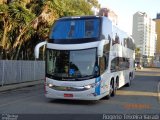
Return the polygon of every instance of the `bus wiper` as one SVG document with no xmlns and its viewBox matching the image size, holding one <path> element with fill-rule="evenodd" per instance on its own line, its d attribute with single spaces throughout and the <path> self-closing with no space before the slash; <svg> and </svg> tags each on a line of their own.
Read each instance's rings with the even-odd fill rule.
<svg viewBox="0 0 160 120">
<path fill-rule="evenodd" d="M 63 78 L 62 76 L 62 80 L 65 81 L 75 81 L 77 79 L 73 78 Z"/>
<path fill-rule="evenodd" d="M 89 79 L 93 78 L 93 75 L 84 75 L 78 78 L 75 79 L 79 80 Z"/>
</svg>

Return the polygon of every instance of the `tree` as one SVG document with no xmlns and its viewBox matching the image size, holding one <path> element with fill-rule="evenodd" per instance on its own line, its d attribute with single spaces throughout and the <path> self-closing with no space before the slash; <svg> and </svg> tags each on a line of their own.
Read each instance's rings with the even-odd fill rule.
<svg viewBox="0 0 160 120">
<path fill-rule="evenodd" d="M 0 55 L 4 59 L 33 59 L 33 52 L 35 45 L 39 42 L 44 40 L 48 38 L 48 34 L 51 26 L 54 22 L 54 21 L 60 17 L 67 16 L 92 15 L 93 13 L 91 9 L 93 7 L 98 7 L 99 5 L 97 1 L 98 0 L 43 0 L 8 0 L 7 2 L 3 2 L 0 6 L 0 38 L 0 49 L 2 52 Z"/>
<path fill-rule="evenodd" d="M 12 54 L 11 60 L 12 59 L 18 59 L 18 56 L 23 43 L 23 42 L 27 40 L 28 36 L 32 35 L 33 31 L 32 32 L 32 27 L 31 25 L 33 21 L 33 18 L 36 16 L 33 14 L 27 9 L 21 5 L 15 2 L 16 3 L 11 4 L 9 8 L 10 16 L 15 19 L 13 20 L 15 24 L 14 24 L 13 28 L 15 28 L 14 30 L 18 32 L 18 34 L 16 36 L 15 40 L 13 42 L 13 46 L 11 50 Z M 18 48 L 18 49 L 15 48 L 19 47 Z"/>
<path fill-rule="evenodd" d="M 1 35 L 1 37 L 0 41 L 1 39 L 1 46 L 2 56 L 1 54 L 2 58 L 4 58 L 6 57 L 6 53 L 8 46 L 9 48 L 10 42 L 8 41 L 7 34 L 11 29 L 12 25 L 11 22 L 12 24 L 11 20 L 12 21 L 9 11 L 9 6 L 5 4 L 0 4 L 0 12 L 1 10 L 0 15 L 0 22 L 2 26 L 1 25 L 2 30 L 1 28 L 1 34 L 3 33 L 3 35 Z"/>
</svg>

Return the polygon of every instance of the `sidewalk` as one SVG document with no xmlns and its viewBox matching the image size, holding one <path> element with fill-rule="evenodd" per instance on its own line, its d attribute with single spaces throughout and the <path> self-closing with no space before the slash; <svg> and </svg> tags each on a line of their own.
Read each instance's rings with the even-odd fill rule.
<svg viewBox="0 0 160 120">
<path fill-rule="evenodd" d="M 44 82 L 44 80 L 35 80 L 37 81 L 32 81 L 21 83 L 8 85 L 0 86 L 0 92 L 11 90 L 25 87 L 37 85 L 45 83 Z"/>
<path fill-rule="evenodd" d="M 144 68 L 142 69 L 136 69 L 136 71 L 151 71 L 156 72 L 160 72 L 160 68 Z"/>
</svg>

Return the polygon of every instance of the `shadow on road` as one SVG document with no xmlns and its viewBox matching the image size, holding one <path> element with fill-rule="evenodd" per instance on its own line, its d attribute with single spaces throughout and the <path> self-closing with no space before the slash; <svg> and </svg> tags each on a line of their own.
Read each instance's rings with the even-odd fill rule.
<svg viewBox="0 0 160 120">
<path fill-rule="evenodd" d="M 101 101 L 95 101 L 81 100 L 70 100 L 64 99 L 66 100 L 62 99 L 55 99 L 53 100 L 49 100 L 49 103 L 64 104 L 68 104 L 75 105 L 94 105 L 95 103 L 95 105 L 99 103 Z"/>
</svg>

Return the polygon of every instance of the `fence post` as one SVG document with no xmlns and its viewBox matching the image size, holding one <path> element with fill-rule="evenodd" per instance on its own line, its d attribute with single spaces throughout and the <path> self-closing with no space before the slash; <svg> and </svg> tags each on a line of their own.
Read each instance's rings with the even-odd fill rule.
<svg viewBox="0 0 160 120">
<path fill-rule="evenodd" d="M 35 79 L 35 62 L 37 61 L 34 61 L 34 81 Z"/>
<path fill-rule="evenodd" d="M 1 84 L 3 87 L 4 83 L 4 62 L 6 61 L 2 60 L 2 84 Z"/>
</svg>

